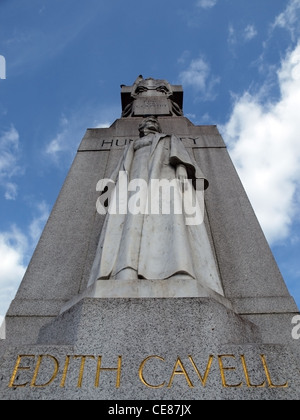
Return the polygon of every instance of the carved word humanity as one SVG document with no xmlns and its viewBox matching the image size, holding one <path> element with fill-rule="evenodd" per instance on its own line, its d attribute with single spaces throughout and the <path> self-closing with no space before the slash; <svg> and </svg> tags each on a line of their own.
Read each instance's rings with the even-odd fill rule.
<svg viewBox="0 0 300 420">
<path fill-rule="evenodd" d="M 112 148 L 122 148 L 126 146 L 134 141 L 134 138 L 110 138 L 104 139 L 102 138 L 99 142 L 100 149 L 105 150 L 109 150 Z M 181 137 L 180 140 L 188 147 L 199 146 L 203 145 L 203 138 L 201 137 L 195 137 L 197 138 L 189 137 Z"/>
<path fill-rule="evenodd" d="M 259 379 L 253 377 L 254 373 L 253 365 L 250 369 L 245 354 L 236 355 L 232 354 L 211 355 L 211 353 L 201 370 L 190 354 L 184 362 L 179 356 L 172 364 L 170 368 L 166 368 L 166 359 L 158 355 L 148 356 L 137 365 L 136 374 L 136 380 L 146 387 L 152 389 L 171 388 L 175 382 L 182 382 L 187 388 L 204 387 L 210 384 L 210 377 L 218 370 L 219 384 L 225 388 L 288 388 L 288 381 L 275 381 L 269 368 L 266 357 L 263 353 L 257 356 Z M 63 361 L 50 354 L 35 355 L 31 354 L 20 354 L 17 358 L 8 386 L 10 388 L 20 388 L 29 387 L 44 388 L 52 384 L 63 388 L 67 386 L 82 388 L 91 386 L 97 388 L 108 384 L 119 389 L 126 380 L 126 376 L 123 370 L 123 356 L 117 356 L 114 365 L 106 365 L 104 356 L 86 355 L 66 355 Z M 152 371 L 154 376 L 148 373 Z"/>
</svg>

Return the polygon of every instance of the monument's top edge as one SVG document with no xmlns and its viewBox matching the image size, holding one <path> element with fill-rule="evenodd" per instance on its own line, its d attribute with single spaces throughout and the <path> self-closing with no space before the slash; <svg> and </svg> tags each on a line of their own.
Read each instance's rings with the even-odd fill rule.
<svg viewBox="0 0 300 420">
<path fill-rule="evenodd" d="M 142 75 L 139 75 L 132 86 L 121 85 L 122 118 L 153 115 L 160 116 L 183 116 L 182 106 L 183 108 L 183 90 L 181 85 L 171 85 L 166 79 L 155 79 L 151 77 L 144 79 Z"/>
<path fill-rule="evenodd" d="M 121 84 L 121 88 L 122 92 L 136 93 L 135 92 L 136 89 L 141 90 L 141 88 L 149 90 L 162 89 L 167 89 L 167 91 L 172 92 L 172 90 L 183 91 L 182 85 L 172 85 L 165 79 L 155 79 L 151 77 L 145 79 L 142 75 L 139 75 L 133 84 L 133 85 L 128 86 L 123 84 Z"/>
<path fill-rule="evenodd" d="M 121 93 L 126 94 L 131 94 L 132 90 L 132 85 L 129 86 L 125 85 L 120 85 L 121 89 Z M 183 89 L 182 85 L 169 85 L 172 87 L 173 93 L 178 92 L 182 92 L 183 94 Z"/>
</svg>

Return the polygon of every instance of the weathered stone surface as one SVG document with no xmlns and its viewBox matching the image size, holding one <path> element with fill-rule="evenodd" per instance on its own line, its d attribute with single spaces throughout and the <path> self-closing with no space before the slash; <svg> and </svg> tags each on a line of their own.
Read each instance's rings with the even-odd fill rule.
<svg viewBox="0 0 300 420">
<path fill-rule="evenodd" d="M 232 309 L 232 305 L 230 301 L 223 296 L 213 291 L 211 288 L 203 286 L 195 279 L 180 278 L 181 277 L 165 280 L 156 279 L 152 280 L 121 280 L 115 281 L 114 279 L 110 280 L 98 280 L 93 285 L 88 287 L 82 294 L 78 295 L 63 305 L 60 312 L 64 312 L 80 301 L 81 299 L 89 297 L 102 299 L 107 298 L 176 298 L 207 297 L 212 298 L 216 301 L 223 304 L 227 308 Z"/>
<path fill-rule="evenodd" d="M 111 341 L 109 345 L 115 348 L 125 345 L 122 339 L 131 341 L 132 336 L 139 337 L 141 346 L 148 346 L 149 350 L 156 351 L 152 347 L 153 339 L 157 344 L 160 340 L 167 343 L 165 348 L 172 347 L 175 336 L 179 346 L 183 346 L 183 341 L 189 341 L 191 336 L 195 336 L 195 345 L 204 344 L 212 348 L 219 343 L 239 343 L 256 341 L 261 342 L 259 331 L 254 324 L 244 320 L 230 309 L 212 298 L 142 298 L 136 299 L 112 298 L 108 299 L 84 298 L 56 318 L 53 322 L 41 329 L 38 343 L 58 344 L 75 344 L 81 348 L 89 349 L 93 342 L 98 342 L 108 335 L 108 327 Z"/>
<path fill-rule="evenodd" d="M 9 348 L 1 360 L 0 391 L 2 399 L 42 399 L 157 400 L 174 400 L 225 399 L 236 400 L 259 399 L 270 400 L 299 399 L 299 369 L 292 354 L 284 345 L 263 344 L 256 327 L 213 300 L 204 299 L 85 299 L 57 318 L 55 322 L 42 330 L 38 345 Z"/>
</svg>

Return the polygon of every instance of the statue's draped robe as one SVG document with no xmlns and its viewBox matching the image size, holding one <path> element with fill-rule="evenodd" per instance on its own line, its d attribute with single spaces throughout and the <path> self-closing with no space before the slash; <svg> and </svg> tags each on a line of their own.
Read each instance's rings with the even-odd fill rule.
<svg viewBox="0 0 300 420">
<path fill-rule="evenodd" d="M 125 149 L 123 156 L 110 178 L 114 181 L 118 192 L 120 179 L 119 175 L 121 170 L 126 175 L 128 183 L 135 179 L 142 179 L 146 181 L 149 189 L 151 180 L 163 180 L 173 181 L 172 185 L 176 186 L 171 197 L 170 207 L 170 214 L 162 214 L 162 199 L 169 199 L 161 193 L 159 214 L 131 214 L 107 214 L 102 230 L 96 255 L 92 269 L 89 285 L 97 280 L 114 278 L 117 273 L 126 268 L 130 268 L 136 271 L 139 279 L 165 279 L 175 276 L 186 276 L 197 279 L 201 284 L 223 294 L 218 272 L 204 223 L 187 226 L 185 213 L 174 214 L 174 200 L 181 200 L 180 186 L 176 178 L 176 165 L 181 164 L 186 167 L 189 179 L 193 181 L 193 189 L 197 186 L 203 189 L 207 187 L 208 183 L 198 166 L 191 158 L 180 140 L 174 135 L 170 136 L 156 133 L 146 136 L 136 140 Z M 128 194 L 129 203 L 137 197 L 138 188 Z"/>
</svg>

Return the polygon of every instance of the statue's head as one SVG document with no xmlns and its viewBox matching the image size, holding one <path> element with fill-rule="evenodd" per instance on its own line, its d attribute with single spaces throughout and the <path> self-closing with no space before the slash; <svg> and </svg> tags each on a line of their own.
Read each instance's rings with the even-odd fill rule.
<svg viewBox="0 0 300 420">
<path fill-rule="evenodd" d="M 149 116 L 149 117 L 144 118 L 140 124 L 139 125 L 138 130 L 139 128 L 140 137 L 142 137 L 148 134 L 153 133 L 161 133 L 162 131 L 158 120 L 157 117 L 153 116 Z"/>
</svg>

